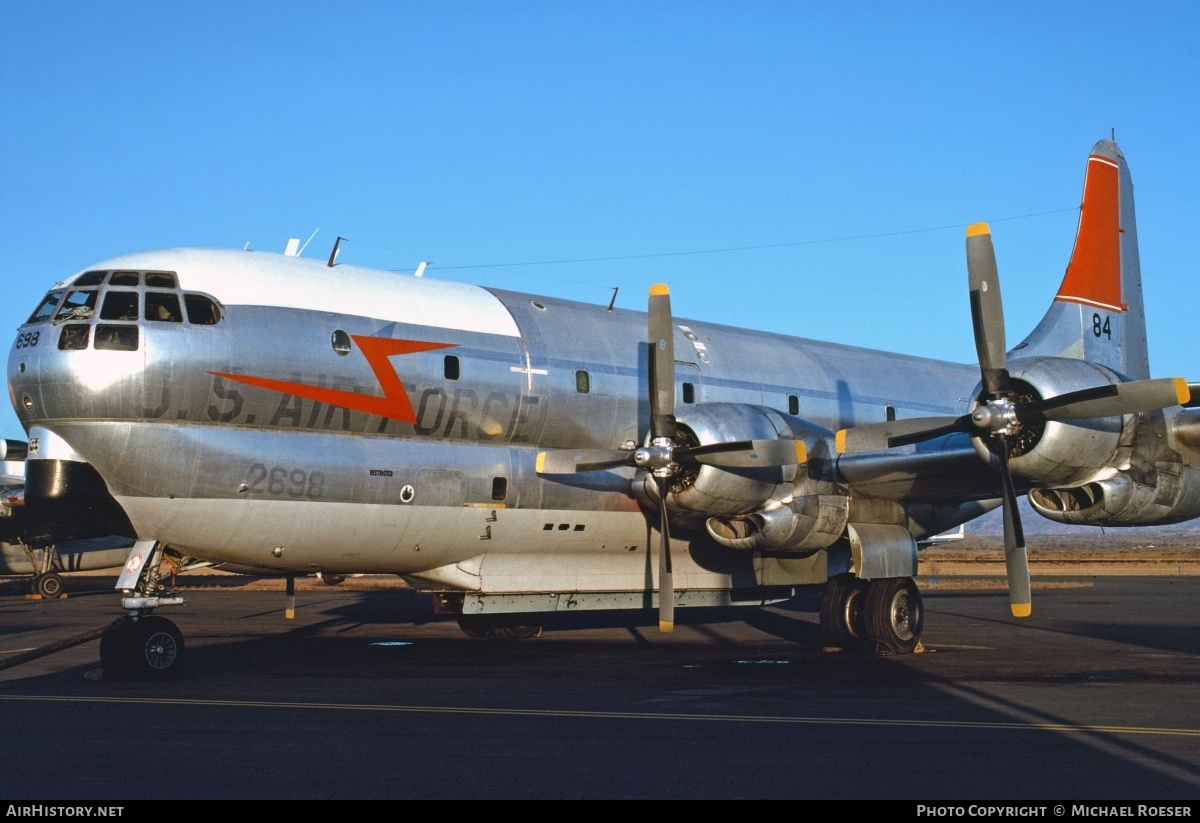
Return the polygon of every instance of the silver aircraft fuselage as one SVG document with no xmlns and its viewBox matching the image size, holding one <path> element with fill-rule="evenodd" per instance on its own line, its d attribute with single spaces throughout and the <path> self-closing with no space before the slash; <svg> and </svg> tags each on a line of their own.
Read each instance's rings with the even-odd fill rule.
<svg viewBox="0 0 1200 823">
<path fill-rule="evenodd" d="M 534 460 L 541 449 L 640 446 L 648 432 L 646 314 L 369 269 L 251 251 L 178 249 L 109 259 L 54 286 L 51 305 L 20 328 L 7 365 L 10 397 L 31 438 L 30 459 L 80 461 L 94 466 L 138 533 L 214 563 L 278 572 L 395 573 L 471 589 L 489 558 L 512 556 L 497 580 L 555 576 L 538 589 L 625 588 L 648 575 L 644 555 L 657 524 L 639 473 L 630 467 L 564 478 L 538 476 Z M 716 402 L 764 407 L 831 432 L 894 417 L 964 414 L 978 382 L 978 368 L 688 320 L 674 321 L 677 413 Z M 681 586 L 730 588 L 746 559 L 686 527 L 674 540 Z M 944 489 L 959 502 L 997 496 L 994 478 L 963 437 Z M 917 540 L 970 519 L 952 506 L 924 522 L 904 524 Z"/>
</svg>

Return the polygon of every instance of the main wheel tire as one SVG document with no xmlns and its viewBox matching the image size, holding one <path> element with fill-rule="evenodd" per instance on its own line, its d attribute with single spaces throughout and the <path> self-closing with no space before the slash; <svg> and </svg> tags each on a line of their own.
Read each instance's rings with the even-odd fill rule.
<svg viewBox="0 0 1200 823">
<path fill-rule="evenodd" d="M 128 673 L 131 655 L 129 648 L 133 623 L 126 617 L 116 621 L 107 628 L 101 637 L 99 651 L 105 679 L 113 680 L 125 678 Z"/>
<path fill-rule="evenodd" d="M 40 595 L 44 598 L 50 599 L 57 598 L 61 593 L 63 586 L 63 579 L 56 573 L 51 572 L 34 577 L 32 584 L 34 593 Z"/>
<path fill-rule="evenodd" d="M 345 581 L 347 575 L 341 574 L 322 573 L 321 578 L 326 585 L 333 586 L 339 585 Z"/>
<path fill-rule="evenodd" d="M 541 625 L 523 623 L 504 615 L 459 615 L 458 625 L 467 636 L 476 639 L 506 639 L 519 640 L 536 638 L 542 635 L 543 630 Z"/>
<path fill-rule="evenodd" d="M 823 642 L 826 647 L 855 650 L 864 648 L 868 642 L 868 637 L 864 613 L 864 605 L 867 583 L 846 572 L 829 579 L 823 591 L 820 608 L 820 622 Z"/>
<path fill-rule="evenodd" d="M 877 648 L 896 653 L 910 653 L 916 650 L 920 643 L 924 615 L 922 599 L 917 587 L 911 578 L 894 578 L 872 581 L 867 589 L 864 605 L 867 634 L 877 644 Z"/>
</svg>

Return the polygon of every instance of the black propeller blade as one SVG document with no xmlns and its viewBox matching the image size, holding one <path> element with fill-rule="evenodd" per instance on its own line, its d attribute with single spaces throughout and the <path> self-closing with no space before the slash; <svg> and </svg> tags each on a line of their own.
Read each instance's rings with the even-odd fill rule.
<svg viewBox="0 0 1200 823">
<path fill-rule="evenodd" d="M 1050 420 L 1066 421 L 1146 412 L 1180 404 L 1200 404 L 1200 384 L 1194 384 L 1196 391 L 1182 378 L 1152 379 L 1086 389 L 1035 401 L 1015 400 L 1007 361 L 1003 312 L 997 266 L 989 227 L 984 222 L 969 226 L 966 233 L 968 277 L 973 330 L 983 386 L 981 402 L 967 415 L 914 418 L 866 425 L 837 432 L 835 443 L 838 453 L 852 453 L 914 444 L 955 432 L 986 438 L 997 447 L 1002 487 L 1005 549 L 1011 608 L 1014 616 L 1023 617 L 1032 613 L 1027 553 L 1010 466 L 1009 438 L 1024 426 Z"/>
<path fill-rule="evenodd" d="M 650 288 L 647 314 L 648 372 L 650 414 L 649 444 L 633 450 L 601 449 L 555 450 L 538 453 L 535 470 L 541 475 L 567 475 L 631 466 L 640 468 L 654 476 L 660 503 L 659 625 L 662 632 L 671 632 L 674 626 L 674 592 L 667 503 L 672 477 L 684 467 L 701 464 L 730 468 L 748 468 L 802 464 L 807 462 L 806 446 L 802 440 L 747 440 L 687 446 L 676 441 L 677 423 L 675 415 L 674 330 L 668 286 L 659 283 Z"/>
</svg>

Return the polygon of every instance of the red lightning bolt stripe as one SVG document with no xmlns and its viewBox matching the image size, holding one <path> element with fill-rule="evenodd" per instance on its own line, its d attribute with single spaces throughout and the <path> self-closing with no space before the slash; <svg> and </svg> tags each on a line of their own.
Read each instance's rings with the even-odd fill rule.
<svg viewBox="0 0 1200 823">
<path fill-rule="evenodd" d="M 339 406 L 412 424 L 416 423 L 415 414 L 403 384 L 388 358 L 394 355 L 414 353 L 452 347 L 456 344 L 360 336 L 352 336 L 375 375 L 383 392 L 382 398 L 353 392 L 272 379 L 212 371 L 207 372 L 216 376 L 274 391 L 297 396 L 335 406 Z"/>
</svg>

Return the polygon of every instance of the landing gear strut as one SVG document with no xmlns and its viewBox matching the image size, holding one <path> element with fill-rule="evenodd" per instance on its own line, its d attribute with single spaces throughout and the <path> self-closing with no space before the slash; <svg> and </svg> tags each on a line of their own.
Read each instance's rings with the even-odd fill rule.
<svg viewBox="0 0 1200 823">
<path fill-rule="evenodd" d="M 149 613 L 161 606 L 183 604 L 184 598 L 170 589 L 171 574 L 162 572 L 162 566 L 179 569 L 172 556 L 164 565 L 165 547 L 153 540 L 140 540 L 133 545 L 116 585 L 122 594 L 122 605 L 129 614 L 114 622 L 101 637 L 100 655 L 106 678 L 145 680 L 161 680 L 177 675 L 182 668 L 185 647 L 181 632 L 170 620 Z"/>
<path fill-rule="evenodd" d="M 823 593 L 820 610 L 820 618 L 823 642 L 828 647 L 850 650 L 872 650 L 891 653 L 913 653 L 920 647 L 920 637 L 923 627 L 923 605 L 919 591 L 911 578 L 895 578 L 864 581 L 850 574 L 842 574 L 829 579 Z"/>
</svg>

